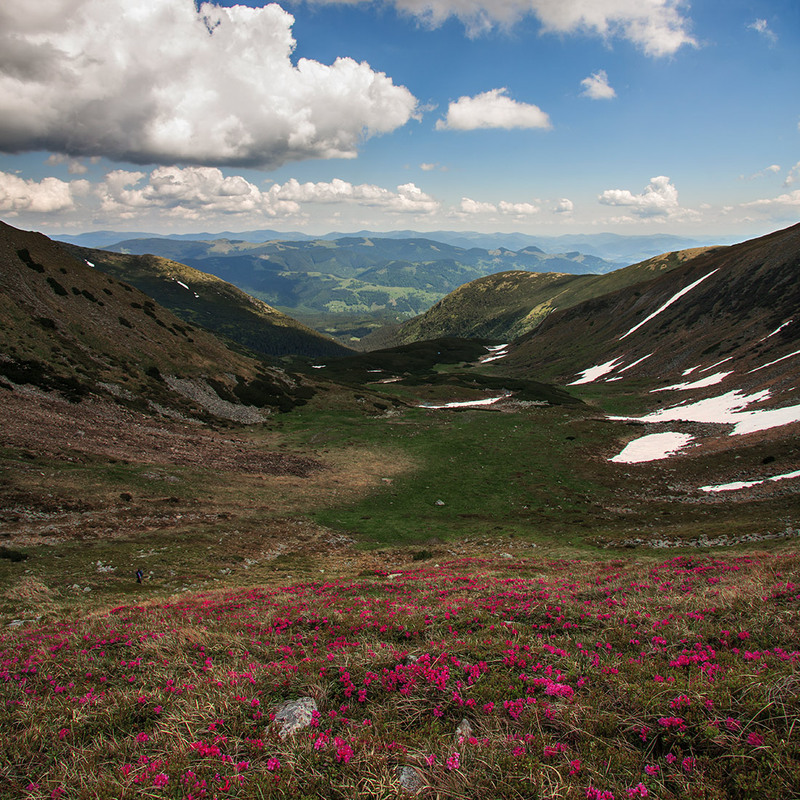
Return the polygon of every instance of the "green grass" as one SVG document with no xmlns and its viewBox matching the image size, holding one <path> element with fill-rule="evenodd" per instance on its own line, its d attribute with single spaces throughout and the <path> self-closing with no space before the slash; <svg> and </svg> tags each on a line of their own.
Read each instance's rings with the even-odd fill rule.
<svg viewBox="0 0 800 800">
<path fill-rule="evenodd" d="M 357 441 L 394 447 L 403 451 L 419 467 L 386 483 L 382 489 L 353 504 L 323 509 L 312 515 L 319 523 L 356 534 L 364 545 L 379 545 L 423 543 L 433 539 L 447 540 L 473 536 L 516 536 L 532 542 L 552 541 L 581 525 L 605 493 L 604 488 L 575 469 L 574 449 L 595 445 L 603 432 L 586 428 L 582 409 L 540 408 L 515 413 L 480 410 L 448 411 L 408 410 L 398 417 L 368 420 L 338 416 L 330 421 L 324 441 L 329 446 Z M 310 434 L 301 412 L 286 420 L 286 428 L 299 426 L 294 435 L 320 441 L 320 432 Z"/>
</svg>

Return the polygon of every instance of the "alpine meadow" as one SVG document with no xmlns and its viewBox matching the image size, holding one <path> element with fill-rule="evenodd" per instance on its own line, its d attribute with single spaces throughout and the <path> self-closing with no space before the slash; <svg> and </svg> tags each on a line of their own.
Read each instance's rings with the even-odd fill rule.
<svg viewBox="0 0 800 800">
<path fill-rule="evenodd" d="M 800 103 L 800 8 L 791 0 L 711 1 L 641 0 L 241 0 L 5 0 L 0 11 L 0 796 L 4 800 L 685 800 L 800 800 Z"/>
</svg>

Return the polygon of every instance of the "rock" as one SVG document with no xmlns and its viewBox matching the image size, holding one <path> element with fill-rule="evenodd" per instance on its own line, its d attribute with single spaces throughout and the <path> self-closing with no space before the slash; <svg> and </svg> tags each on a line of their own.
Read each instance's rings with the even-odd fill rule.
<svg viewBox="0 0 800 800">
<path fill-rule="evenodd" d="M 283 739 L 310 725 L 313 713 L 317 708 L 315 700 L 310 697 L 303 697 L 296 700 L 286 701 L 275 710 L 274 724 L 278 729 L 279 738 Z"/>
<path fill-rule="evenodd" d="M 446 504 L 440 499 L 438 499 L 435 503 L 436 506 L 443 506 Z"/>
<path fill-rule="evenodd" d="M 425 785 L 417 770 L 413 767 L 406 765 L 399 769 L 399 783 L 402 790 L 409 793 L 416 793 Z"/>
<path fill-rule="evenodd" d="M 473 728 L 470 722 L 464 717 L 458 726 L 455 732 L 455 737 L 454 737 L 456 746 L 462 744 L 462 741 L 470 738 L 473 734 Z"/>
</svg>

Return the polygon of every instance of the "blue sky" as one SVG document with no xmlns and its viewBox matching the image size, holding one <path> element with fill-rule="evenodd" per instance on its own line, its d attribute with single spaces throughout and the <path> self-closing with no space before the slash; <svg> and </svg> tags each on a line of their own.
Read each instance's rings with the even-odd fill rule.
<svg viewBox="0 0 800 800">
<path fill-rule="evenodd" d="M 739 239 L 785 227 L 800 220 L 800 7 L 795 0 L 707 0 L 690 5 L 679 0 L 315 0 L 288 0 L 279 4 L 196 4 L 189 0 L 38 0 L 32 12 L 27 0 L 4 0 L 0 17 L 0 218 L 13 225 L 54 233 L 105 229 L 183 232 L 269 228 L 317 233 L 371 229 L 515 231 L 547 235 L 578 232 L 663 233 Z"/>
</svg>

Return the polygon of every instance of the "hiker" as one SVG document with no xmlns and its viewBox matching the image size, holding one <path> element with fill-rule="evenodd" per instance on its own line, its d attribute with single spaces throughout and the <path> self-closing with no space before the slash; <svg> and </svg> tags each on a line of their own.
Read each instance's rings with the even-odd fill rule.
<svg viewBox="0 0 800 800">
<path fill-rule="evenodd" d="M 143 572 L 141 568 L 137 569 L 136 574 L 137 583 L 141 584 L 143 581 Z"/>
</svg>

